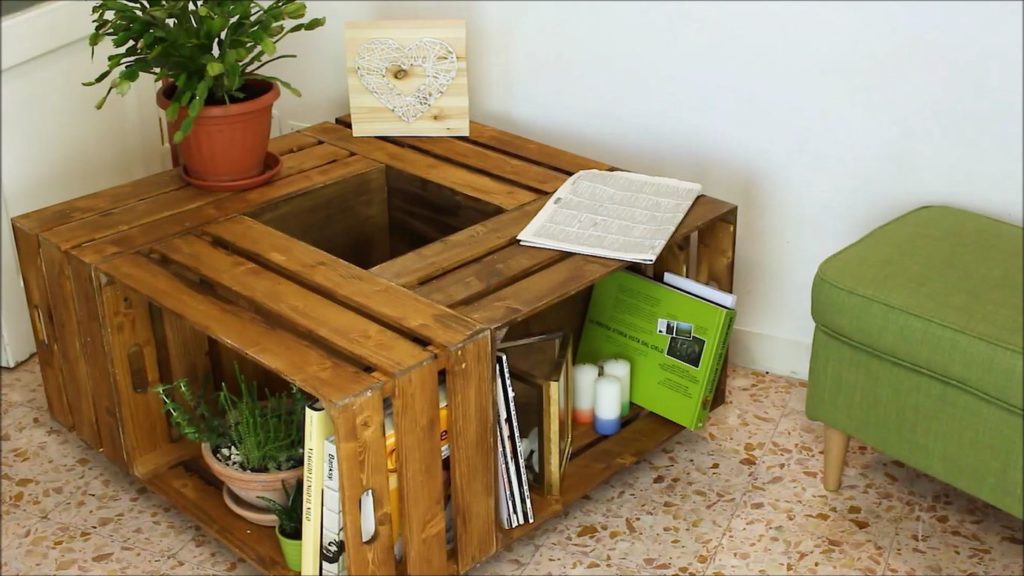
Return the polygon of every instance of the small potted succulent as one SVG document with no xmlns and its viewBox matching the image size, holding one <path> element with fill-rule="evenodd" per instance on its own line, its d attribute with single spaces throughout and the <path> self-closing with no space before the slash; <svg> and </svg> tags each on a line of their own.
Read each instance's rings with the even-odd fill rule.
<svg viewBox="0 0 1024 576">
<path fill-rule="evenodd" d="M 292 570 L 297 571 L 301 569 L 302 530 L 301 521 L 302 505 L 301 484 L 297 484 L 289 490 L 287 486 L 283 486 L 286 496 L 286 502 L 282 504 L 269 498 L 261 497 L 277 518 L 276 532 L 281 549 L 287 565 Z"/>
<path fill-rule="evenodd" d="M 172 422 L 185 438 L 201 443 L 202 457 L 211 470 L 233 494 L 257 509 L 269 510 L 266 498 L 285 506 L 290 501 L 285 487 L 294 487 L 302 475 L 305 409 L 308 397 L 296 387 L 282 393 L 267 393 L 263 399 L 259 397 L 256 383 L 247 380 L 236 364 L 235 371 L 239 391 L 237 395 L 230 392 L 224 383 L 216 393 L 207 393 L 205 389 L 193 390 L 187 378 L 155 387 Z M 225 501 L 231 496 L 225 492 Z"/>
<path fill-rule="evenodd" d="M 94 29 L 88 40 L 93 49 L 106 37 L 117 50 L 107 58 L 106 70 L 84 85 L 93 86 L 112 76 L 106 93 L 95 106 L 101 109 L 112 91 L 124 96 L 144 73 L 161 83 L 156 98 L 166 117 L 183 166 L 182 177 L 195 186 L 219 190 L 241 190 L 267 181 L 280 167 L 280 159 L 267 151 L 274 103 L 280 95 L 279 85 L 299 96 L 300 92 L 282 79 L 267 75 L 260 70 L 271 62 L 296 56 L 277 53 L 277 43 L 293 32 L 313 30 L 324 25 L 325 18 L 306 19 L 306 4 L 296 0 L 276 0 L 263 4 L 250 0 L 101 0 L 92 9 Z"/>
</svg>

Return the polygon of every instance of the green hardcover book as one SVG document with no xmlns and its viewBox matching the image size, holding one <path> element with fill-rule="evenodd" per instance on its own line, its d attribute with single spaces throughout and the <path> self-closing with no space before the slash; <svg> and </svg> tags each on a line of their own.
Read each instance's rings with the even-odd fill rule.
<svg viewBox="0 0 1024 576">
<path fill-rule="evenodd" d="M 723 307 L 650 279 L 627 271 L 617 271 L 595 284 L 577 355 L 577 362 L 595 363 L 608 358 L 626 358 L 631 364 L 630 401 L 692 430 L 704 425 L 724 361 L 735 314 L 734 310 Z"/>
</svg>

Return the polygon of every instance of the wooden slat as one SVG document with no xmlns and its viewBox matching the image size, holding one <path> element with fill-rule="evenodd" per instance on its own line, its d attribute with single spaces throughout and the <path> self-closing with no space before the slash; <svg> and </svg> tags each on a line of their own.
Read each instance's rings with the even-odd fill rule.
<svg viewBox="0 0 1024 576">
<path fill-rule="evenodd" d="M 383 399 L 379 390 L 371 390 L 342 405 L 331 404 L 329 408 L 335 431 L 339 461 L 345 464 L 339 468 L 343 525 L 346 533 L 346 557 L 349 574 L 396 574 L 384 435 L 383 410 Z M 361 539 L 360 498 L 365 490 L 370 490 L 374 499 L 376 528 L 374 537 L 364 544 Z"/>
<path fill-rule="evenodd" d="M 169 501 L 175 508 L 185 513 L 242 558 L 266 574 L 295 574 L 284 563 L 274 528 L 261 526 L 251 523 L 229 509 L 224 502 L 221 489 L 205 482 L 202 478 L 179 467 L 174 467 L 145 481 L 146 486 Z"/>
<path fill-rule="evenodd" d="M 270 268 L 298 283 L 305 285 L 349 306 L 373 310 L 373 315 L 396 327 L 401 327 L 431 343 L 448 349 L 480 331 L 481 327 L 460 315 L 382 279 L 370 272 L 343 261 L 243 216 L 239 216 L 205 227 L 203 231 L 250 259 Z"/>
<path fill-rule="evenodd" d="M 77 435 L 91 447 L 98 449 L 102 447 L 98 430 L 91 391 L 86 372 L 86 359 L 82 352 L 78 334 L 78 319 L 67 256 L 52 244 L 42 238 L 40 248 L 49 299 L 52 309 L 55 332 L 54 336 L 59 342 L 59 367 L 62 373 L 65 392 Z"/>
<path fill-rule="evenodd" d="M 547 199 L 542 198 L 524 206 L 507 212 L 433 243 L 381 264 L 370 270 L 377 275 L 401 286 L 411 287 L 430 279 L 515 242 L 515 237 L 543 206 Z"/>
<path fill-rule="evenodd" d="M 187 185 L 179 176 L 176 170 L 167 170 L 150 176 L 43 208 L 16 217 L 11 220 L 27 231 L 38 233 L 62 225 L 86 218 L 177 189 Z M 300 151 L 318 144 L 319 140 L 297 132 L 292 132 L 271 140 L 269 146 L 270 151 L 282 156 Z"/>
<path fill-rule="evenodd" d="M 326 402 L 340 401 L 376 385 L 377 380 L 348 364 L 326 354 L 312 344 L 288 332 L 271 326 L 254 314 L 234 305 L 213 298 L 142 256 L 132 254 L 106 262 L 100 266 L 101 270 L 117 280 L 142 293 L 159 305 L 181 316 L 196 328 L 234 349 Z"/>
<path fill-rule="evenodd" d="M 497 496 L 495 458 L 495 407 L 494 356 L 490 332 L 478 336 L 450 354 L 447 369 L 447 391 L 450 403 L 450 460 L 452 483 L 452 503 L 457 545 L 458 568 L 461 574 L 494 552 L 496 541 L 497 518 L 494 504 Z"/>
<path fill-rule="evenodd" d="M 540 192 L 553 193 L 568 178 L 566 174 L 484 147 L 475 145 L 466 139 L 457 138 L 398 137 L 387 140 L 434 155 L 446 160 L 464 165 L 512 181 Z"/>
<path fill-rule="evenodd" d="M 546 266 L 569 256 L 564 252 L 535 248 L 514 244 L 434 279 L 416 288 L 415 293 L 445 306 L 452 306 L 477 299 L 483 295 L 505 287 Z"/>
<path fill-rule="evenodd" d="M 99 293 L 91 267 L 77 258 L 68 258 L 72 283 L 78 288 L 74 292 L 75 304 L 80 320 L 78 325 L 82 355 L 85 360 L 86 378 L 89 383 L 102 450 L 107 459 L 123 470 L 128 466 L 123 444 L 122 432 L 118 415 L 116 393 L 102 327 L 101 303 L 98 297 Z"/>
<path fill-rule="evenodd" d="M 193 207 L 211 203 L 237 193 L 231 192 L 215 192 L 187 186 L 146 200 L 108 211 L 94 217 L 81 219 L 67 225 L 56 228 L 44 234 L 45 239 L 58 244 L 63 250 L 154 221 L 174 213 L 185 211 Z M 322 166 L 349 156 L 348 152 L 329 146 L 321 145 L 285 156 L 282 171 L 273 178 L 278 180 Z"/>
<path fill-rule="evenodd" d="M 574 421 L 572 425 L 573 426 L 572 439 L 572 457 L 578 457 L 597 444 L 607 438 L 597 433 L 592 423 L 578 423 Z M 646 410 L 634 404 L 630 406 L 630 410 L 626 417 L 621 420 L 626 427 L 639 417 Z"/>
<path fill-rule="evenodd" d="M 497 328 L 506 326 L 590 286 L 602 277 L 626 265 L 623 261 L 580 255 L 573 255 L 568 258 L 558 262 L 515 284 L 476 301 L 456 308 L 460 312 L 486 326 Z"/>
<path fill-rule="evenodd" d="M 268 150 L 280 156 L 294 153 L 317 145 L 319 141 L 297 131 L 293 131 L 269 140 Z"/>
<path fill-rule="evenodd" d="M 191 456 L 190 451 L 185 445 L 175 446 L 171 443 L 171 432 L 160 402 L 151 389 L 160 382 L 157 356 L 153 331 L 147 300 L 136 291 L 118 283 L 104 282 L 101 289 L 103 310 L 106 319 L 104 339 L 111 366 L 113 384 L 119 408 L 119 422 L 122 433 L 123 448 L 129 468 L 136 477 L 145 478 Z"/>
<path fill-rule="evenodd" d="M 536 198 L 536 194 L 522 187 L 437 159 L 433 157 L 374 138 L 355 138 L 349 129 L 330 123 L 322 123 L 304 129 L 303 133 L 310 135 L 359 155 L 440 184 L 459 192 L 507 209 L 524 204 Z"/>
<path fill-rule="evenodd" d="M 74 249 L 75 253 L 84 260 L 94 263 L 112 255 L 134 250 L 201 225 L 249 210 L 345 179 L 353 179 L 352 185 L 359 185 L 357 176 L 368 171 L 383 168 L 379 163 L 357 156 L 348 158 L 249 190 L 232 194 L 213 202 L 201 205 L 150 223 L 142 227 L 135 227 Z"/>
<path fill-rule="evenodd" d="M 436 364 L 430 362 L 397 379 L 395 387 L 394 412 L 396 436 L 399 444 L 397 448 L 399 489 L 401 506 L 401 531 L 404 538 L 406 567 L 409 574 L 446 574 L 447 562 L 445 535 L 446 529 L 440 448 L 439 397 Z"/>
<path fill-rule="evenodd" d="M 258 308 L 268 310 L 293 324 L 299 329 L 315 335 L 332 347 L 372 367 L 394 375 L 410 366 L 429 360 L 433 356 L 421 347 L 386 329 L 360 315 L 334 303 L 238 256 L 218 248 L 195 236 L 184 235 L 156 245 L 154 250 L 214 284 L 225 288 L 254 304 Z"/>
<path fill-rule="evenodd" d="M 532 162 L 542 166 L 547 166 L 570 175 L 581 170 L 592 169 L 608 170 L 613 168 L 608 164 L 587 158 L 477 122 L 471 122 L 468 140 Z M 347 114 L 336 118 L 336 123 L 351 128 L 351 116 Z M 456 138 L 447 138 L 448 141 Z"/>
<path fill-rule="evenodd" d="M 38 235 L 28 231 L 15 223 L 13 230 L 24 287 L 36 345 L 37 356 L 43 383 L 43 389 L 49 412 L 53 418 L 66 428 L 72 429 L 74 424 L 63 382 L 63 378 L 59 365 L 59 347 L 53 322 L 41 259 Z"/>
</svg>

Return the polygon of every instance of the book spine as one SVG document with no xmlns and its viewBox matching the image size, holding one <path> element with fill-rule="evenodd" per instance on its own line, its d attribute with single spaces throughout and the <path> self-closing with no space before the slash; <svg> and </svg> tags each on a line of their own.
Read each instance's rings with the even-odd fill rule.
<svg viewBox="0 0 1024 576">
<path fill-rule="evenodd" d="M 318 402 L 306 406 L 304 445 L 303 505 L 301 561 L 301 573 L 305 575 L 319 575 L 321 566 L 320 555 L 323 485 L 324 441 L 330 435 L 332 426 L 329 416 Z"/>
<path fill-rule="evenodd" d="M 710 410 L 710 405 L 713 399 L 727 355 L 728 345 L 735 317 L 735 311 L 729 311 L 724 316 L 724 321 L 721 329 L 720 340 L 717 348 L 714 367 L 710 374 L 710 380 L 705 388 L 705 393 L 698 406 L 697 423 L 697 428 L 703 427 Z"/>
<path fill-rule="evenodd" d="M 331 576 L 339 574 L 342 570 L 344 549 L 343 524 L 341 517 L 340 502 L 340 488 L 339 465 L 335 437 L 331 436 L 324 440 L 324 454 L 323 519 L 321 537 L 321 567 L 323 576 Z"/>
<path fill-rule="evenodd" d="M 515 474 L 517 478 L 517 486 L 523 505 L 522 519 L 525 524 L 534 522 L 531 497 L 522 449 L 522 442 L 518 424 L 518 418 L 516 410 L 515 397 L 507 356 L 503 354 L 501 364 L 504 374 L 504 381 L 506 385 L 506 392 L 508 417 L 512 431 L 511 439 L 515 469 Z"/>
</svg>

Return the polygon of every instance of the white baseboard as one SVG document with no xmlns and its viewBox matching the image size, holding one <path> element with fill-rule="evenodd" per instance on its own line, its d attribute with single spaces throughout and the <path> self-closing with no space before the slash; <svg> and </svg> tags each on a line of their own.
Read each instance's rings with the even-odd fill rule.
<svg viewBox="0 0 1024 576">
<path fill-rule="evenodd" d="M 732 333 L 729 346 L 729 362 L 736 365 L 765 371 L 776 374 L 806 379 L 810 359 L 811 343 L 795 340 L 742 328 L 736 327 Z"/>
</svg>

